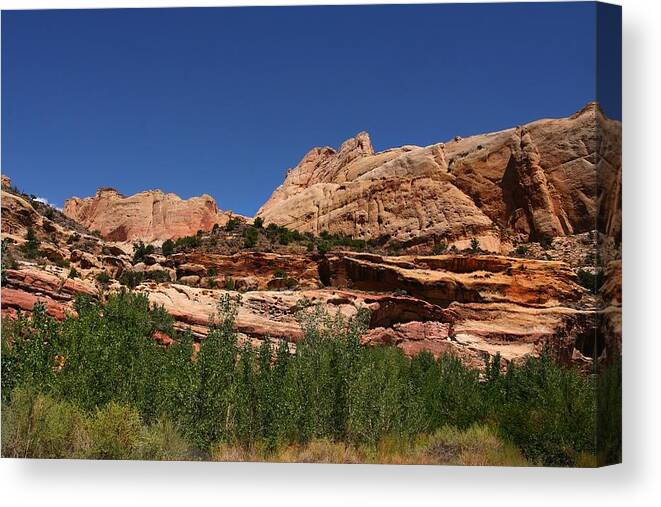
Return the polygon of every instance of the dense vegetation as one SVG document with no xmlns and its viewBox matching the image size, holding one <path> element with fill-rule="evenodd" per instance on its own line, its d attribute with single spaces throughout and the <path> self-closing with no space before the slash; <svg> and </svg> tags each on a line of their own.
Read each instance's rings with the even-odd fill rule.
<svg viewBox="0 0 661 507">
<path fill-rule="evenodd" d="M 351 320 L 326 314 L 310 305 L 298 316 L 306 335 L 292 355 L 283 341 L 274 348 L 266 341 L 259 350 L 238 342 L 234 326 L 236 300 L 224 297 L 197 354 L 193 353 L 193 335 L 174 331 L 172 318 L 161 308 L 150 307 L 146 297 L 128 291 L 113 295 L 103 304 L 81 297 L 76 302 L 77 317 L 58 322 L 47 316 L 43 308 L 35 305 L 32 317 L 3 322 L 2 349 L 3 456 L 183 459 L 206 458 L 306 460 L 323 448 L 327 459 L 399 462 L 457 462 L 564 465 L 596 463 L 597 380 L 557 365 L 546 356 L 500 371 L 498 358 L 488 362 L 484 371 L 470 370 L 449 355 L 436 359 L 426 352 L 409 359 L 394 347 L 361 347 L 359 340 L 368 319 L 364 313 Z M 600 394 L 607 402 L 619 396 L 618 374 L 602 377 Z M 610 457 L 619 444 L 616 424 L 601 437 Z M 166 349 L 151 338 L 158 330 L 178 339 Z"/>
</svg>

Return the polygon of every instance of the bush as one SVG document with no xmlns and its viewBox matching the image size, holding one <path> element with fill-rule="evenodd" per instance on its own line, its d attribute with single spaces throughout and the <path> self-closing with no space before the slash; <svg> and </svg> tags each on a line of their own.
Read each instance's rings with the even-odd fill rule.
<svg viewBox="0 0 661 507">
<path fill-rule="evenodd" d="M 322 241 L 318 243 L 317 244 L 317 252 L 321 255 L 325 255 L 329 252 L 330 248 L 330 244 L 326 241 Z"/>
<path fill-rule="evenodd" d="M 4 270 L 7 269 L 16 269 L 18 265 L 14 257 L 10 251 L 8 246 L 14 241 L 7 239 L 3 239 L 1 245 L 1 258 L 2 278 L 3 285 L 5 281 Z"/>
<path fill-rule="evenodd" d="M 470 248 L 472 253 L 478 253 L 480 250 L 480 244 L 478 239 L 474 238 L 472 239 L 471 240 L 471 246 Z"/>
<path fill-rule="evenodd" d="M 575 464 L 578 455 L 583 452 L 595 454 L 595 422 L 596 408 L 595 387 L 593 379 L 576 371 L 556 365 L 548 355 L 544 354 L 541 358 L 529 358 L 522 367 L 510 367 L 505 375 L 501 375 L 496 367 L 492 364 L 486 400 L 504 436 L 514 442 L 531 461 L 550 466 L 565 466 Z"/>
<path fill-rule="evenodd" d="M 225 231 L 230 232 L 236 229 L 240 223 L 240 222 L 238 218 L 230 218 L 226 224 L 225 227 Z"/>
<path fill-rule="evenodd" d="M 447 243 L 444 242 L 444 241 L 440 241 L 442 242 L 435 243 L 432 248 L 432 254 L 434 255 L 438 255 L 442 254 L 446 251 L 447 247 Z"/>
<path fill-rule="evenodd" d="M 153 426 L 143 427 L 135 451 L 135 459 L 146 460 L 167 460 L 171 461 L 188 460 L 192 459 L 194 451 L 191 445 L 181 434 L 174 423 L 167 419 L 160 418 Z"/>
<path fill-rule="evenodd" d="M 525 245 L 518 245 L 515 250 L 515 253 L 518 255 L 524 256 L 528 254 L 528 247 Z"/>
<path fill-rule="evenodd" d="M 103 271 L 99 273 L 98 273 L 95 278 L 102 286 L 105 286 L 110 282 L 111 278 L 108 272 L 104 271 Z"/>
<path fill-rule="evenodd" d="M 184 250 L 198 247 L 200 244 L 200 239 L 196 236 L 189 236 L 185 237 L 178 238 L 175 242 L 175 249 L 180 251 L 180 249 Z"/>
<path fill-rule="evenodd" d="M 75 268 L 71 268 L 69 272 L 68 277 L 70 279 L 79 278 L 79 276 L 80 276 L 78 272 Z"/>
<path fill-rule="evenodd" d="M 161 246 L 163 256 L 168 257 L 174 253 L 175 244 L 173 240 L 169 239 L 163 242 L 162 247 Z"/>
<path fill-rule="evenodd" d="M 134 458 L 134 451 L 138 446 L 140 440 L 142 425 L 140 416 L 137 411 L 125 405 L 112 401 L 102 408 L 97 410 L 89 425 L 89 431 L 92 444 L 90 454 L 97 459 L 129 459 Z"/>
<path fill-rule="evenodd" d="M 65 401 L 59 401 L 50 396 L 39 393 L 34 387 L 27 385 L 12 391 L 11 402 L 2 408 L 2 456 L 17 458 L 87 458 L 91 441 L 87 429 L 87 423 L 84 413 L 74 405 Z"/>
<path fill-rule="evenodd" d="M 29 259 L 35 259 L 40 257 L 39 247 L 40 243 L 35 234 L 32 228 L 28 228 L 26 235 L 26 241 L 20 248 L 24 256 Z"/>
<path fill-rule="evenodd" d="M 256 217 L 253 222 L 254 227 L 260 229 L 263 227 L 263 219 L 260 217 Z"/>
<path fill-rule="evenodd" d="M 124 269 L 121 274 L 118 281 L 123 285 L 127 286 L 129 289 L 133 289 L 139 285 L 144 280 L 145 276 L 143 272 L 136 271 Z"/>
<path fill-rule="evenodd" d="M 139 241 L 133 244 L 134 249 L 133 258 L 133 264 L 136 264 L 140 262 L 143 262 L 145 257 L 154 253 L 155 250 L 153 245 L 150 244 L 146 245 L 141 241 Z"/>
<path fill-rule="evenodd" d="M 256 246 L 258 237 L 258 230 L 254 227 L 249 227 L 244 230 L 243 234 L 244 240 L 244 246 L 247 248 L 252 248 Z"/>
</svg>

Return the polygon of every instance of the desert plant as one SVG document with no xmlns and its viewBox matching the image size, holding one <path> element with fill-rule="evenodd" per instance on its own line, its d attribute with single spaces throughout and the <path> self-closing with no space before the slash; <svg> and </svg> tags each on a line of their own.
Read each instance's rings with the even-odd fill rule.
<svg viewBox="0 0 661 507">
<path fill-rule="evenodd" d="M 256 246 L 258 237 L 258 230 L 254 227 L 250 226 L 245 229 L 243 233 L 244 241 L 244 246 L 247 248 L 252 248 Z"/>
<path fill-rule="evenodd" d="M 330 244 L 326 241 L 321 241 L 316 244 L 317 249 L 317 252 L 321 255 L 325 255 L 329 252 L 330 248 Z"/>
<path fill-rule="evenodd" d="M 434 255 L 438 255 L 442 254 L 446 251 L 447 247 L 447 243 L 443 241 L 441 241 L 434 244 L 432 248 L 432 254 Z"/>
<path fill-rule="evenodd" d="M 31 259 L 35 259 L 40 256 L 39 247 L 40 243 L 35 234 L 33 229 L 31 227 L 27 229 L 26 236 L 26 241 L 20 248 L 22 253 L 26 258 Z"/>
<path fill-rule="evenodd" d="M 518 245 L 515 250 L 515 254 L 523 256 L 527 255 L 528 251 L 528 247 L 525 245 Z"/>
<path fill-rule="evenodd" d="M 226 224 L 225 227 L 225 231 L 229 232 L 235 230 L 238 226 L 240 222 L 238 218 L 230 218 Z"/>
<path fill-rule="evenodd" d="M 174 253 L 175 244 L 173 240 L 169 239 L 165 241 L 164 241 L 161 247 L 162 252 L 163 256 L 168 257 Z"/>
<path fill-rule="evenodd" d="M 133 289 L 139 285 L 145 278 L 145 273 L 137 271 L 126 269 L 122 271 L 122 272 L 118 280 L 121 284 L 126 286 L 130 289 Z M 169 281 L 169 275 L 168 278 Z"/>
<path fill-rule="evenodd" d="M 145 245 L 142 241 L 138 241 L 133 244 L 134 251 L 133 252 L 133 265 L 144 261 L 145 256 L 149 255 L 154 253 L 154 246 L 150 244 Z"/>
<path fill-rule="evenodd" d="M 106 271 L 102 271 L 97 274 L 95 278 L 97 282 L 98 282 L 103 286 L 105 286 L 110 282 L 111 278 L 108 272 Z"/>
</svg>

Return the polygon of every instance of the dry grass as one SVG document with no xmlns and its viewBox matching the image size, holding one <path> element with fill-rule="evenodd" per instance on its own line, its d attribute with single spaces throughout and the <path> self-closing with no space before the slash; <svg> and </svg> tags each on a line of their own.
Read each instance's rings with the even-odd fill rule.
<svg viewBox="0 0 661 507">
<path fill-rule="evenodd" d="M 268 453 L 258 448 L 248 449 L 226 444 L 217 445 L 210 454 L 213 461 L 262 461 L 291 463 L 384 464 L 468 465 L 475 466 L 530 466 L 517 448 L 498 437 L 494 430 L 486 426 L 474 426 L 464 430 L 448 427 L 443 428 L 431 435 L 420 436 L 411 441 L 395 436 L 386 437 L 374 446 L 355 446 L 340 442 L 334 442 L 326 439 L 314 440 L 304 445 L 291 445 L 282 447 L 273 453 Z"/>
</svg>

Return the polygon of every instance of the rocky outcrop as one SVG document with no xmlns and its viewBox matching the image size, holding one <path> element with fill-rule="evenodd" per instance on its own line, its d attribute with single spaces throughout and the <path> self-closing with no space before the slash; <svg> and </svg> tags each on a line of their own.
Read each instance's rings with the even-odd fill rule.
<svg viewBox="0 0 661 507">
<path fill-rule="evenodd" d="M 215 224 L 224 225 L 232 217 L 231 213 L 218 210 L 216 203 L 210 196 L 205 195 L 184 200 L 172 193 L 166 193 L 156 190 L 147 191 L 126 197 L 114 189 L 104 188 L 98 190 L 95 196 L 83 199 L 75 197 L 65 201 L 64 214 L 91 229 L 99 231 L 104 239 L 120 242 L 138 240 L 151 242 L 194 235 L 200 230 L 209 232 Z"/>
<path fill-rule="evenodd" d="M 597 104 L 589 104 L 570 118 L 536 121 L 520 128 L 463 138 L 425 147 L 407 146 L 375 153 L 367 134 L 363 133 L 344 143 L 338 151 L 328 147 L 312 149 L 296 167 L 288 171 L 286 179 L 256 214 L 264 220 L 300 230 L 316 233 L 326 230 L 365 239 L 390 238 L 406 244 L 443 240 L 461 249 L 469 245 L 471 238 L 477 238 L 483 250 L 509 252 L 511 235 L 522 241 L 586 232 L 593 229 L 601 205 L 603 216 L 616 215 L 618 188 L 604 183 L 602 192 L 597 187 L 598 176 L 605 182 L 615 180 L 619 169 L 620 123 L 605 119 Z M 617 218 L 611 218 L 604 228 L 617 228 Z M 599 123 L 610 127 L 598 129 Z"/>
<path fill-rule="evenodd" d="M 68 278 L 69 270 L 54 267 L 42 268 L 36 265 L 22 264 L 19 269 L 4 269 L 3 274 L 3 281 L 1 307 L 3 315 L 13 315 L 18 311 L 30 313 L 38 302 L 43 304 L 48 314 L 60 320 L 67 316 L 76 314 L 73 308 L 73 301 L 77 295 L 98 296 L 98 290 L 92 283 L 78 279 Z"/>
<path fill-rule="evenodd" d="M 274 287 L 274 280 L 283 280 L 303 289 L 318 288 L 322 286 L 319 274 L 320 255 L 293 255 L 262 252 L 248 252 L 231 255 L 224 255 L 206 252 L 194 252 L 175 254 L 170 259 L 177 267 L 178 275 L 195 275 L 213 280 L 217 286 L 223 287 L 228 283 L 233 284 L 237 289 L 245 287 L 250 290 L 265 290 Z"/>
<path fill-rule="evenodd" d="M 242 293 L 237 319 L 237 329 L 245 339 L 260 340 L 270 338 L 296 342 L 302 338 L 302 331 L 296 317 L 303 306 L 318 304 L 331 313 L 339 312 L 348 317 L 355 315 L 362 307 L 370 311 L 370 330 L 362 339 L 367 344 L 392 344 L 411 354 L 427 349 L 434 354 L 453 353 L 469 364 L 481 365 L 485 355 L 500 353 L 504 360 L 518 360 L 550 349 L 560 361 L 570 364 L 590 365 L 592 354 L 585 340 L 595 332 L 595 300 L 577 284 L 575 274 L 566 263 L 488 255 L 476 256 L 407 256 L 391 257 L 345 252 L 317 260 L 317 273 L 308 269 L 306 280 L 311 288 L 300 290 L 266 290 L 263 286 L 274 266 L 287 264 L 293 273 L 296 266 L 314 265 L 313 257 L 270 254 L 264 258 L 245 256 L 240 262 L 232 256 L 195 256 L 199 263 L 185 265 L 212 267 L 238 277 L 254 261 L 256 286 Z M 160 284 L 146 283 L 138 287 L 155 304 L 161 305 L 174 316 L 180 329 L 189 329 L 202 338 L 222 296 L 227 293 L 237 296 L 238 292 L 177 284 Z"/>
</svg>

